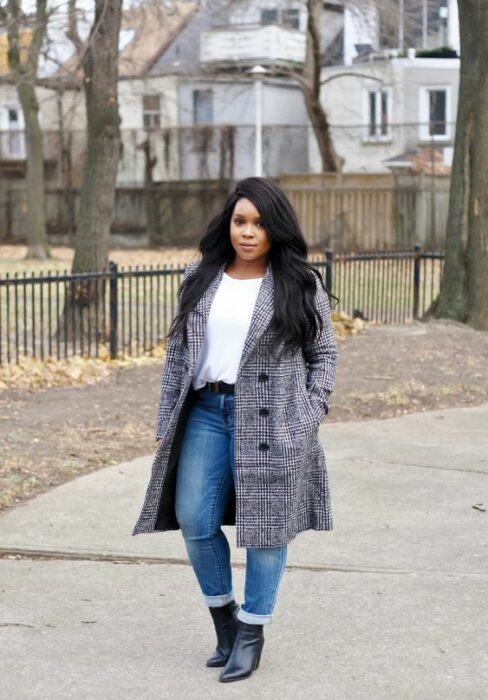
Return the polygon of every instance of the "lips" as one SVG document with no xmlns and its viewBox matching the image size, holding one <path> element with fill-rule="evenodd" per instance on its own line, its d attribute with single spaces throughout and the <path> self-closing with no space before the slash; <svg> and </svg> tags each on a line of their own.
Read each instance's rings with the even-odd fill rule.
<svg viewBox="0 0 488 700">
<path fill-rule="evenodd" d="M 240 244 L 241 247 L 248 249 L 256 247 L 256 245 L 252 244 Z"/>
</svg>

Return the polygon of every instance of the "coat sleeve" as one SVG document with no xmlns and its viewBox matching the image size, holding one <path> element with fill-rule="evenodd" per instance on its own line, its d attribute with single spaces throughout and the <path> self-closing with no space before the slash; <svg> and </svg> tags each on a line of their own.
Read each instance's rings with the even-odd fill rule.
<svg viewBox="0 0 488 700">
<path fill-rule="evenodd" d="M 331 316 L 329 298 L 318 277 L 315 274 L 316 286 L 315 304 L 322 321 L 322 330 L 318 329 L 315 340 L 303 352 L 307 365 L 307 389 L 313 409 L 319 422 L 328 411 L 329 397 L 335 387 L 336 367 L 338 351 Z"/>
<path fill-rule="evenodd" d="M 163 436 L 175 403 L 179 395 L 180 383 L 180 378 L 182 367 L 181 345 L 178 338 L 170 337 L 167 343 L 165 359 L 161 380 L 159 405 L 157 413 L 156 428 L 156 441 Z M 198 266 L 198 262 L 193 261 L 188 263 L 185 269 L 181 284 Z M 176 316 L 179 310 L 179 303 L 177 303 L 174 316 Z"/>
</svg>

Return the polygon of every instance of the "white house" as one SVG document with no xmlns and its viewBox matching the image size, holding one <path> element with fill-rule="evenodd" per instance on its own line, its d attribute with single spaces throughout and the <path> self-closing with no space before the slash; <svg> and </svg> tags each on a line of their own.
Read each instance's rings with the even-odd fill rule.
<svg viewBox="0 0 488 700">
<path fill-rule="evenodd" d="M 125 11 L 120 39 L 120 61 L 119 104 L 121 117 L 122 147 L 118 175 L 118 185 L 141 186 L 146 172 L 145 145 L 156 160 L 152 173 L 153 181 L 207 178 L 239 178 L 253 173 L 256 111 L 254 82 L 247 71 L 258 63 L 270 71 L 263 80 L 262 103 L 264 174 L 277 177 L 284 172 L 306 172 L 320 169 L 316 145 L 299 85 L 289 72 L 302 63 L 305 51 L 306 7 L 304 0 L 232 0 L 207 0 L 202 3 L 180 2 L 170 6 L 141 5 Z M 385 170 L 384 161 L 422 143 L 436 141 L 449 159 L 457 95 L 458 60 L 387 58 L 378 53 L 381 21 L 374 2 L 363 0 L 329 0 L 325 2 L 321 30 L 324 89 L 323 96 L 338 151 L 349 170 Z M 61 186 L 65 184 L 61 164 L 61 132 L 73 172 L 71 183 L 77 185 L 83 164 L 86 130 L 84 97 L 80 90 L 51 91 L 39 89 L 42 127 L 46 134 L 46 155 L 60 163 L 53 179 Z M 22 113 L 13 85 L 0 85 L 0 160 L 25 161 Z M 453 0 L 449 0 L 450 35 L 454 43 L 455 31 Z M 78 62 L 76 58 L 67 60 L 58 75 L 74 70 Z"/>
<path fill-rule="evenodd" d="M 441 152 L 445 163 L 451 163 L 454 138 L 459 82 L 459 58 L 416 58 L 411 51 L 410 58 L 387 58 L 349 66 L 346 73 L 342 66 L 324 69 L 322 78 L 325 82 L 322 99 L 330 121 L 335 148 L 344 161 L 344 172 L 387 172 L 388 166 L 385 161 L 426 146 L 434 146 Z M 319 172 L 321 166 L 315 140 L 310 138 L 310 163 L 312 171 Z"/>
</svg>

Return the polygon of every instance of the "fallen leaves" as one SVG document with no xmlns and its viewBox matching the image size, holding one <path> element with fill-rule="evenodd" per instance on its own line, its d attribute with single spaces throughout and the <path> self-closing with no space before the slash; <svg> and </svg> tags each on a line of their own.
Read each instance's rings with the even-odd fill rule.
<svg viewBox="0 0 488 700">
<path fill-rule="evenodd" d="M 42 360 L 35 358 L 25 358 L 16 363 L 0 366 L 0 391 L 10 388 L 32 389 L 65 386 L 92 385 L 107 379 L 115 369 L 133 367 L 160 361 L 165 352 L 163 346 L 158 346 L 153 349 L 153 354 L 137 357 L 127 356 L 114 360 L 110 360 L 108 351 L 104 346 L 101 350 L 100 357 L 70 357 L 60 360 L 49 358 Z"/>
<path fill-rule="evenodd" d="M 343 312 L 336 312 L 331 314 L 331 317 L 336 335 L 340 337 L 355 335 L 363 331 L 368 322 L 360 318 L 352 318 Z"/>
</svg>

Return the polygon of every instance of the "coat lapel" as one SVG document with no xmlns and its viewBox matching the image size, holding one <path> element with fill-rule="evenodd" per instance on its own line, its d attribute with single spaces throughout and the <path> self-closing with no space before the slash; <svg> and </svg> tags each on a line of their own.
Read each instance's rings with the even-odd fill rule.
<svg viewBox="0 0 488 700">
<path fill-rule="evenodd" d="M 238 369 L 237 375 L 239 376 L 242 367 L 254 349 L 259 339 L 271 321 L 274 311 L 274 280 L 270 262 L 268 260 L 267 270 L 261 284 L 252 315 L 250 324 L 244 345 Z"/>
<path fill-rule="evenodd" d="M 261 336 L 271 320 L 274 310 L 274 280 L 270 261 L 268 261 L 267 269 L 260 286 L 243 349 L 238 370 L 238 376 L 242 366 L 252 352 Z M 227 263 L 223 263 L 210 283 L 194 309 L 189 315 L 187 326 L 190 370 L 194 369 L 203 340 L 211 305 L 223 275 Z"/>
</svg>

